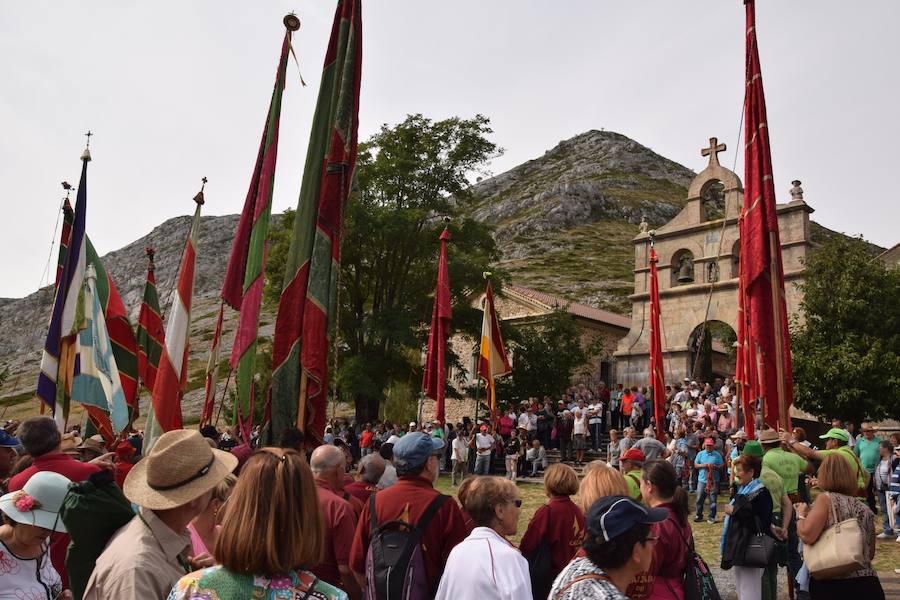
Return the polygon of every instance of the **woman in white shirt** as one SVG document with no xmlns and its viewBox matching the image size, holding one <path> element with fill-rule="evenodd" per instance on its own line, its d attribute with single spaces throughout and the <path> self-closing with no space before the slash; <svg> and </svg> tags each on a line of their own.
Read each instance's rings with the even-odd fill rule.
<svg viewBox="0 0 900 600">
<path fill-rule="evenodd" d="M 587 436 L 588 419 L 586 411 L 577 407 L 574 413 L 573 436 L 574 440 L 573 445 L 576 455 L 576 464 L 581 464 L 584 460 L 584 453 L 587 446 L 586 434 Z"/>
<path fill-rule="evenodd" d="M 516 547 L 506 540 L 506 536 L 516 535 L 521 504 L 517 487 L 512 481 L 500 477 L 486 476 L 477 478 L 471 485 L 465 497 L 464 507 L 477 526 L 467 538 L 451 550 L 436 595 L 436 600 L 458 600 L 462 598 L 476 598 L 480 600 L 515 600 L 532 597 L 532 593 L 528 563 Z"/>
</svg>

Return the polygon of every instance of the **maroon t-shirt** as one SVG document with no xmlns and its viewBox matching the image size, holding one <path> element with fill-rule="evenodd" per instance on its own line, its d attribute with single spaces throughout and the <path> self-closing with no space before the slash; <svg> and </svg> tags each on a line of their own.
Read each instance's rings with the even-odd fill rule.
<svg viewBox="0 0 900 600">
<path fill-rule="evenodd" d="M 568 496 L 554 496 L 535 512 L 520 543 L 520 551 L 526 557 L 536 549 L 543 539 L 549 543 L 553 562 L 553 577 L 559 574 L 574 556 L 581 546 L 585 535 L 585 518 L 583 513 L 571 500 Z"/>
<path fill-rule="evenodd" d="M 311 571 L 320 579 L 339 588 L 343 588 L 339 567 L 349 565 L 349 557 L 355 529 L 355 514 L 349 503 L 334 492 L 332 488 L 326 483 L 317 479 L 316 484 L 319 503 L 326 526 L 325 544 L 322 561 Z"/>
<path fill-rule="evenodd" d="M 10 479 L 8 488 L 10 492 L 21 490 L 30 478 L 37 472 L 48 471 L 60 474 L 75 482 L 81 482 L 86 480 L 92 475 L 102 470 L 98 465 L 81 462 L 64 453 L 58 452 L 53 452 L 34 458 L 32 465 Z M 70 538 L 69 534 L 53 533 L 51 537 L 50 554 L 51 562 L 61 577 L 64 589 L 69 589 L 68 576 L 65 567 L 65 559 L 67 548 Z"/>
<path fill-rule="evenodd" d="M 344 486 L 344 490 L 352 496 L 360 501 L 364 504 L 368 502 L 369 496 L 377 491 L 377 486 L 373 484 L 363 481 L 355 481 L 352 483 Z"/>
<path fill-rule="evenodd" d="M 430 592 L 432 596 L 436 591 L 450 551 L 466 537 L 467 533 L 459 507 L 451 497 L 443 503 L 424 531 L 421 543 L 422 555 Z M 375 494 L 376 515 L 379 525 L 394 519 L 416 524 L 431 502 L 439 493 L 428 480 L 421 477 L 400 477 L 397 483 Z M 365 574 L 366 557 L 371 539 L 371 518 L 369 514 L 370 503 L 366 503 L 356 528 L 350 555 L 350 567 L 358 574 Z"/>
</svg>

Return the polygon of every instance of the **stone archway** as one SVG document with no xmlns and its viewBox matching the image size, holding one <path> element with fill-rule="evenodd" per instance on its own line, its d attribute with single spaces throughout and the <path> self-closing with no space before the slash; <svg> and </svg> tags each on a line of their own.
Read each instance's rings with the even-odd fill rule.
<svg viewBox="0 0 900 600">
<path fill-rule="evenodd" d="M 691 357 L 690 338 L 697 325 L 709 321 L 719 321 L 736 330 L 739 244 L 738 216 L 743 205 L 743 187 L 737 175 L 719 164 L 717 154 L 726 150 L 725 144 L 719 144 L 717 138 L 710 138 L 710 147 L 702 149 L 702 155 L 710 157 L 708 165 L 691 183 L 685 207 L 670 221 L 655 231 L 655 246 L 658 257 L 662 343 L 668 378 L 673 382 L 691 376 Z M 632 304 L 632 327 L 621 341 L 615 354 L 615 382 L 630 385 L 645 385 L 649 378 L 649 254 L 650 232 L 642 232 L 633 240 L 635 247 L 634 292 L 630 297 Z M 810 244 L 809 214 L 813 211 L 804 201 L 798 183 L 791 192 L 792 202 L 777 205 L 786 288 L 788 314 L 799 314 L 801 293 L 796 285 L 803 279 L 803 262 Z M 678 276 L 681 271 L 687 272 L 682 259 L 689 252 L 692 264 L 692 279 Z"/>
<path fill-rule="evenodd" d="M 734 377 L 735 367 L 736 351 L 735 347 L 737 336 L 735 329 L 728 323 L 718 320 L 710 320 L 699 324 L 693 329 L 687 341 L 687 345 L 690 350 L 689 367 L 689 379 L 709 382 L 716 378 Z"/>
</svg>

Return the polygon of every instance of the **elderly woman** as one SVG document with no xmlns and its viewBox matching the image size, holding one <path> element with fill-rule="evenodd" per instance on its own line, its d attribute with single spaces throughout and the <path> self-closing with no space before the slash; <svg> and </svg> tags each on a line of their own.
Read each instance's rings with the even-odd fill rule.
<svg viewBox="0 0 900 600">
<path fill-rule="evenodd" d="M 69 479 L 55 472 L 43 471 L 33 475 L 20 491 L 13 492 L 0 496 L 0 510 L 3 514 L 3 523 L 0 527 L 0 598 L 26 598 L 30 600 L 43 600 L 72 599 L 69 590 L 64 591 L 60 576 L 52 565 L 48 551 L 48 538 L 52 532 L 65 532 L 65 528 L 58 514 L 68 489 Z"/>
<path fill-rule="evenodd" d="M 650 569 L 658 537 L 652 531 L 651 526 L 666 519 L 669 512 L 660 508 L 646 508 L 625 495 L 603 497 L 594 503 L 588 512 L 586 521 L 587 527 L 582 553 L 567 566 L 554 581 L 549 597 L 555 600 L 578 600 L 588 598 L 592 600 L 628 600 L 625 592 L 637 575 Z"/>
<path fill-rule="evenodd" d="M 605 496 L 614 495 L 629 495 L 629 490 L 626 480 L 620 471 L 611 467 L 600 460 L 594 460 L 584 467 L 582 474 L 582 478 L 579 488 L 578 505 L 585 514 L 595 501 Z"/>
<path fill-rule="evenodd" d="M 846 599 L 854 597 L 869 600 L 883 600 L 886 596 L 871 562 L 875 552 L 875 532 L 874 515 L 867 505 L 855 497 L 858 489 L 857 476 L 847 460 L 840 456 L 832 454 L 825 457 L 818 470 L 818 484 L 822 492 L 817 496 L 811 510 L 805 502 L 795 505 L 798 536 L 805 544 L 812 545 L 818 541 L 824 530 L 838 522 L 856 518 L 863 533 L 863 546 L 865 563 L 861 568 L 839 576 L 821 580 L 814 577 L 810 578 L 810 596 L 812 600 Z"/>
<path fill-rule="evenodd" d="M 532 592 L 529 574 L 528 563 L 516 547 L 505 538 L 516 534 L 521 508 L 521 502 L 517 486 L 508 479 L 486 475 L 477 479 L 470 487 L 465 497 L 464 506 L 475 522 L 476 526 L 468 537 L 451 550 L 435 597 L 438 600 L 470 598 L 481 600 L 517 598 L 532 598 Z"/>
<path fill-rule="evenodd" d="M 733 567 L 738 600 L 760 600 L 762 596 L 762 576 L 766 565 L 752 564 L 748 562 L 746 552 L 749 543 L 757 534 L 771 535 L 773 504 L 772 495 L 759 479 L 762 468 L 762 458 L 742 453 L 732 464 L 739 486 L 736 496 L 725 509 L 726 517 L 720 546 L 722 557 L 722 568 L 727 570 Z"/>
<path fill-rule="evenodd" d="M 309 467 L 301 455 L 292 449 L 265 448 L 255 453 L 242 468 L 241 475 L 227 504 L 221 529 L 213 551 L 220 565 L 191 573 L 180 579 L 168 596 L 168 600 L 185 600 L 199 598 L 216 598 L 220 600 L 244 600 L 248 598 L 267 600 L 289 597 L 346 600 L 347 596 L 343 591 L 319 580 L 306 569 L 318 563 L 325 541 L 324 523 L 318 503 L 315 483 Z"/>
<path fill-rule="evenodd" d="M 578 492 L 578 480 L 575 471 L 570 467 L 561 463 L 556 463 L 549 466 L 544 475 L 544 484 L 548 502 L 540 507 L 533 516 L 519 546 L 520 551 L 529 561 L 533 595 L 538 598 L 547 598 L 552 582 L 573 557 L 584 538 L 585 523 L 584 514 L 572 501 L 570 497 Z"/>
<path fill-rule="evenodd" d="M 186 526 L 191 535 L 192 556 L 196 558 L 206 555 L 212 557 L 216 542 L 220 529 L 222 510 L 238 479 L 234 475 L 230 474 L 213 488 L 211 498 L 207 508 L 190 523 Z"/>
</svg>

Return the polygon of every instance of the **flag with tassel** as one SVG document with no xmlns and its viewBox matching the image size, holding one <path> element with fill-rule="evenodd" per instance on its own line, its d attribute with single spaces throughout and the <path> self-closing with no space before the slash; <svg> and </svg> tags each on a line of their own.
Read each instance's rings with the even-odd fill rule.
<svg viewBox="0 0 900 600">
<path fill-rule="evenodd" d="M 357 141 L 362 52 L 361 0 L 339 0 L 324 64 L 288 257 L 285 266 L 285 278 L 277 315 L 273 348 L 273 367 L 270 409 L 271 418 L 267 436 L 271 442 L 287 427 L 295 425 L 305 432 L 307 445 L 313 447 L 321 443 L 324 434 L 328 368 L 327 362 L 331 321 L 335 311 L 344 207 L 350 191 L 357 154 Z"/>
<path fill-rule="evenodd" d="M 666 408 L 665 382 L 661 335 L 661 317 L 658 278 L 658 258 L 654 245 L 653 233 L 651 231 L 649 260 L 650 266 L 650 350 L 649 358 L 650 364 L 650 387 L 652 391 L 654 421 L 657 437 L 660 441 L 664 441 Z"/>
<path fill-rule="evenodd" d="M 491 412 L 491 420 L 495 422 L 497 406 L 496 397 L 495 378 L 511 373 L 511 365 L 505 350 L 495 308 L 492 287 L 489 279 L 486 288 L 480 348 L 477 372 L 481 378 L 485 380 L 487 392 L 486 399 Z"/>
<path fill-rule="evenodd" d="M 139 375 L 141 381 L 146 390 L 152 394 L 160 359 L 165 342 L 165 336 L 161 318 L 154 262 L 155 250 L 148 246 L 145 250 L 147 257 L 147 272 L 142 301 L 139 313 L 137 334 L 136 338 L 139 349 L 138 355 Z"/>
</svg>

